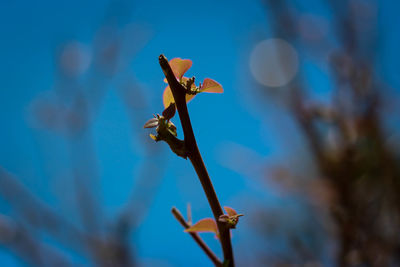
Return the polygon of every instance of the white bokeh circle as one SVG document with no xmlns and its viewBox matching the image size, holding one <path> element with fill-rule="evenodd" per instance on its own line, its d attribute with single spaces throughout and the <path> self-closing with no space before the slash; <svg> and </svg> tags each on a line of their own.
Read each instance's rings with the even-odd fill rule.
<svg viewBox="0 0 400 267">
<path fill-rule="evenodd" d="M 253 49 L 250 56 L 250 69 L 253 76 L 257 81 L 263 85 L 271 87 L 278 87 L 286 85 L 294 78 L 298 70 L 299 64 L 297 52 L 289 43 L 284 40 L 275 38 L 260 41 Z"/>
</svg>

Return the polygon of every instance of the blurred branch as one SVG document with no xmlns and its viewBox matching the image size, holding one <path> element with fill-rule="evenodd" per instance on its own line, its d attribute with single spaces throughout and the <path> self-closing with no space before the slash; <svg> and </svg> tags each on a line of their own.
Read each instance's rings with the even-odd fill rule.
<svg viewBox="0 0 400 267">
<path fill-rule="evenodd" d="M 336 226 L 338 246 L 336 260 L 339 266 L 359 265 L 378 266 L 396 265 L 399 261 L 398 253 L 400 245 L 398 238 L 400 189 L 400 175 L 398 158 L 388 147 L 384 127 L 386 119 L 382 114 L 382 86 L 375 81 L 376 67 L 373 60 L 378 51 L 378 33 L 376 14 L 379 1 L 355 1 L 342 0 L 324 2 L 331 6 L 333 25 L 336 35 L 324 41 L 331 43 L 330 49 L 325 48 L 326 56 L 321 58 L 324 65 L 328 55 L 333 73 L 334 96 L 332 108 L 326 108 L 306 105 L 305 89 L 302 80 L 308 78 L 301 72 L 296 79 L 291 82 L 291 98 L 290 105 L 293 116 L 299 125 L 314 159 L 315 165 L 323 179 L 328 179 L 335 197 L 329 206 L 333 222 Z M 285 39 L 301 48 L 302 44 L 298 24 L 304 11 L 287 1 L 267 0 L 270 24 L 275 35 Z M 325 134 L 320 122 L 329 122 L 329 130 L 333 129 L 338 135 L 337 143 L 331 147 L 326 145 Z"/>
<path fill-rule="evenodd" d="M 114 238 L 102 240 L 101 237 L 92 235 L 81 231 L 62 217 L 57 214 L 49 207 L 38 199 L 25 187 L 9 174 L 4 169 L 0 167 L 0 195 L 6 199 L 10 204 L 22 217 L 28 224 L 36 230 L 41 230 L 46 232 L 63 244 L 67 245 L 72 249 L 82 254 L 86 252 L 101 266 L 110 266 L 103 263 L 110 262 L 115 265 L 121 261 L 125 261 L 126 257 L 115 257 L 115 254 L 109 252 L 115 252 L 122 251 L 126 249 L 121 247 L 121 243 L 115 242 Z M 131 266 L 126 262 L 119 266 Z M 107 248 L 108 253 L 105 254 L 103 248 Z M 25 236 L 29 233 L 24 230 Z"/>
<path fill-rule="evenodd" d="M 71 224 L 57 214 L 49 207 L 38 199 L 22 184 L 17 181 L 15 177 L 8 173 L 0 166 L 0 195 L 6 199 L 10 205 L 14 207 L 17 212 L 21 214 L 24 219 L 32 226 L 37 229 L 47 231 L 60 240 L 65 242 L 71 245 L 80 247 L 84 244 L 87 237 Z"/>
<path fill-rule="evenodd" d="M 33 238 L 26 229 L 19 225 L 10 218 L 4 215 L 0 215 L 0 243 L 3 245 L 8 247 L 23 258 L 26 261 L 36 266 L 72 266 L 72 264 L 61 254 L 57 251 L 53 249 L 48 246 L 42 244 Z"/>
</svg>

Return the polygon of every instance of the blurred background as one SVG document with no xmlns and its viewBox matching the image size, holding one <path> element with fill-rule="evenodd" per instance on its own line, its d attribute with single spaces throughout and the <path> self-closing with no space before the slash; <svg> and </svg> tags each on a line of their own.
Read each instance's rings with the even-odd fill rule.
<svg viewBox="0 0 400 267">
<path fill-rule="evenodd" d="M 231 207 L 244 214 L 232 239 L 237 266 L 400 266 L 400 139 L 399 116 L 400 22 L 398 1 L 339 0 L 164 1 L 107 0 L 89 1 L 4 1 L 0 3 L 0 249 L 0 266 L 212 266 L 211 262 L 172 216 L 170 210 L 174 206 L 185 213 L 190 202 L 194 222 L 212 215 L 197 177 L 189 162 L 173 154 L 164 142 L 155 143 L 143 125 L 153 114 L 162 112 L 163 74 L 158 64 L 158 56 L 189 58 L 194 66 L 184 75 L 200 81 L 208 77 L 222 83 L 224 94 L 201 94 L 189 103 L 189 110 L 198 144 L 222 205 Z M 216 254 L 221 257 L 220 246 L 211 234 L 204 233 L 203 237 Z M 178 127 L 178 137 L 183 137 L 177 115 L 173 120 Z"/>
</svg>

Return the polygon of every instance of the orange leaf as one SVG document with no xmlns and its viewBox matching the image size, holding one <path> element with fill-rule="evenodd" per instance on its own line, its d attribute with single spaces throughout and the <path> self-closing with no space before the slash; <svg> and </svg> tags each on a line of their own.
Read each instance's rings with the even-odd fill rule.
<svg viewBox="0 0 400 267">
<path fill-rule="evenodd" d="M 237 215 L 237 212 L 232 208 L 225 206 L 224 207 L 224 208 L 228 215 L 231 216 Z"/>
<path fill-rule="evenodd" d="M 169 86 L 167 86 L 164 91 L 163 96 L 163 103 L 165 108 L 169 107 L 171 103 L 175 103 L 173 95 L 171 90 Z"/>
<path fill-rule="evenodd" d="M 169 107 L 171 103 L 175 103 L 172 92 L 169 86 L 167 86 L 164 91 L 163 96 L 163 100 L 164 108 L 165 108 Z M 195 95 L 192 95 L 186 94 L 186 101 L 187 103 L 195 97 Z"/>
<path fill-rule="evenodd" d="M 205 78 L 207 79 L 204 79 L 202 86 L 200 90 L 201 92 L 218 93 L 223 93 L 223 89 L 221 85 L 217 82 L 209 78 Z"/>
<path fill-rule="evenodd" d="M 183 75 L 192 65 L 192 61 L 189 59 L 174 58 L 169 61 L 169 63 L 174 73 L 176 78 L 178 78 L 180 81 Z"/>
<path fill-rule="evenodd" d="M 187 103 L 192 100 L 195 96 L 196 95 L 192 95 L 186 94 L 186 101 Z"/>
<path fill-rule="evenodd" d="M 157 136 L 156 136 L 152 134 L 148 135 L 150 136 L 150 138 L 157 142 L 158 141 Z"/>
<path fill-rule="evenodd" d="M 216 234 L 217 236 L 218 234 L 218 230 L 217 225 L 214 219 L 210 218 L 206 218 L 199 221 L 190 227 L 184 230 L 186 232 L 211 232 Z"/>
</svg>

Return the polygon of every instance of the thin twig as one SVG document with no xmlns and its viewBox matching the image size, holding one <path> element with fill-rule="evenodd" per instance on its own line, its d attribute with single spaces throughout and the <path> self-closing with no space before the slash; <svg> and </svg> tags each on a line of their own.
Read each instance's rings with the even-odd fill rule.
<svg viewBox="0 0 400 267">
<path fill-rule="evenodd" d="M 231 267 L 234 267 L 234 261 L 230 236 L 230 230 L 226 224 L 219 222 L 219 216 L 223 215 L 223 211 L 220 204 L 211 181 L 197 145 L 191 123 L 186 102 L 186 93 L 185 89 L 177 80 L 165 56 L 160 54 L 159 58 L 159 62 L 170 87 L 174 98 L 180 119 L 184 135 L 184 140 L 188 155 L 189 158 L 198 176 L 211 208 L 219 230 L 221 244 L 224 256 L 224 263 Z"/>
<path fill-rule="evenodd" d="M 206 254 L 215 265 L 216 266 L 222 266 L 222 263 L 218 258 L 196 232 L 190 232 L 189 233 L 192 237 L 194 240 Z M 190 227 L 190 226 L 179 211 L 174 206 L 171 211 L 174 216 L 181 225 L 186 229 Z"/>
</svg>

